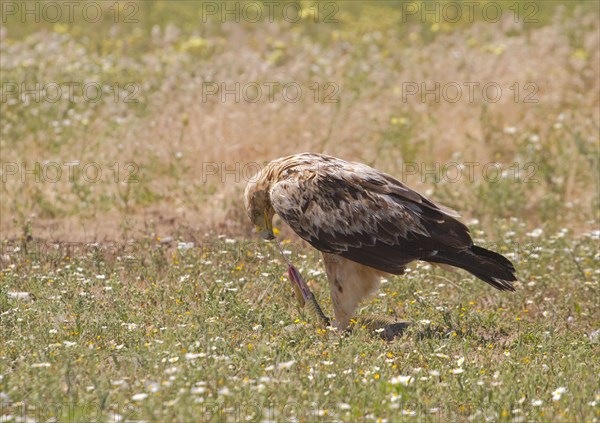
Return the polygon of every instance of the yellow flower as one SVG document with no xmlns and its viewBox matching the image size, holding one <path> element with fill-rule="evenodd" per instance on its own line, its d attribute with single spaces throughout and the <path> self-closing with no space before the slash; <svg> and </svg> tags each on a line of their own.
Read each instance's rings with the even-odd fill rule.
<svg viewBox="0 0 600 423">
<path fill-rule="evenodd" d="M 181 44 L 181 51 L 195 53 L 202 51 L 206 47 L 207 43 L 205 39 L 195 36 L 193 36 L 188 40 Z"/>
<path fill-rule="evenodd" d="M 53 27 L 54 32 L 61 34 L 67 33 L 69 28 L 68 27 L 66 24 L 58 23 L 56 23 Z"/>
<path fill-rule="evenodd" d="M 583 49 L 579 48 L 574 51 L 573 56 L 575 58 L 584 60 L 587 59 L 588 55 L 588 53 Z"/>
</svg>

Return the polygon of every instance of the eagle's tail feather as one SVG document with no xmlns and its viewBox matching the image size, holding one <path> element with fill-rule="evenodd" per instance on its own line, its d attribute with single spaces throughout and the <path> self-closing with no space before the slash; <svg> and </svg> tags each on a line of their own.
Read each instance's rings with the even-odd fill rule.
<svg viewBox="0 0 600 423">
<path fill-rule="evenodd" d="M 511 282 L 516 281 L 515 270 L 514 265 L 505 257 L 500 254 L 494 252 L 477 246 L 472 246 L 468 250 L 456 251 L 439 251 L 433 256 L 426 259 L 427 261 L 446 264 L 464 269 L 471 273 L 475 276 L 491 285 L 498 290 L 516 291 Z"/>
</svg>

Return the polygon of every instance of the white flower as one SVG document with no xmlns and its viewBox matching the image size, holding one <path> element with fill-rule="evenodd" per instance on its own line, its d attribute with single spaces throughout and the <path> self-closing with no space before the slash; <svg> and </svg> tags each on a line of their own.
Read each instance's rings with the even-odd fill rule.
<svg viewBox="0 0 600 423">
<path fill-rule="evenodd" d="M 433 370 L 429 371 L 429 373 L 431 376 L 437 377 L 440 376 L 440 372 L 437 370 Z"/>
<path fill-rule="evenodd" d="M 456 374 L 460 374 L 464 372 L 464 369 L 460 368 L 455 368 L 457 369 L 453 369 L 452 368 L 451 373 Z"/>
<path fill-rule="evenodd" d="M 543 401 L 541 400 L 533 400 L 532 399 L 531 404 L 533 407 L 538 407 L 542 405 L 543 403 Z"/>
<path fill-rule="evenodd" d="M 552 392 L 552 400 L 554 401 L 558 401 L 560 400 L 563 393 L 567 392 L 567 388 L 565 387 L 558 387 L 557 389 Z"/>
<path fill-rule="evenodd" d="M 193 360 L 200 357 L 205 357 L 206 355 L 206 353 L 186 353 L 185 355 L 185 359 L 188 360 Z"/>
<path fill-rule="evenodd" d="M 288 369 L 292 367 L 296 362 L 295 360 L 289 360 L 291 361 L 283 362 L 278 364 L 277 367 L 279 370 L 284 369 Z"/>
<path fill-rule="evenodd" d="M 394 392 L 390 394 L 390 402 L 394 403 L 395 402 L 399 402 L 397 401 L 401 400 L 402 396 L 401 394 L 398 394 Z"/>
<path fill-rule="evenodd" d="M 464 357 L 460 357 L 457 361 L 457 365 L 460 369 L 461 368 L 465 360 Z"/>
<path fill-rule="evenodd" d="M 218 394 L 224 396 L 230 395 L 230 391 L 226 386 L 218 391 Z"/>
<path fill-rule="evenodd" d="M 525 234 L 527 235 L 527 236 L 536 238 L 540 237 L 543 233 L 543 231 L 541 228 L 537 228 L 532 231 Z"/>
<path fill-rule="evenodd" d="M 186 242 L 179 242 L 177 248 L 180 251 L 184 251 L 195 248 L 194 247 L 194 243 L 192 242 L 184 243 Z"/>
<path fill-rule="evenodd" d="M 168 368 L 163 371 L 167 374 L 174 374 L 174 373 L 178 372 L 179 369 L 177 367 L 173 366 Z"/>
<path fill-rule="evenodd" d="M 393 377 L 389 382 L 395 385 L 400 384 L 406 386 L 410 385 L 414 380 L 415 379 L 411 376 L 404 376 L 400 375 L 402 376 Z"/>
<path fill-rule="evenodd" d="M 159 391 L 160 389 L 160 384 L 157 382 L 153 381 L 149 381 L 145 383 L 145 386 L 148 391 L 154 393 Z"/>
<path fill-rule="evenodd" d="M 47 368 L 51 366 L 50 363 L 46 362 L 42 362 L 44 363 L 36 363 L 31 365 L 32 368 Z"/>
<path fill-rule="evenodd" d="M 202 386 L 197 387 L 197 386 L 190 388 L 190 393 L 193 394 L 203 394 L 206 392 L 206 388 Z"/>
<path fill-rule="evenodd" d="M 137 393 L 139 394 L 135 394 L 130 398 L 134 401 L 141 401 L 147 398 L 148 396 L 148 394 L 146 393 Z"/>
</svg>

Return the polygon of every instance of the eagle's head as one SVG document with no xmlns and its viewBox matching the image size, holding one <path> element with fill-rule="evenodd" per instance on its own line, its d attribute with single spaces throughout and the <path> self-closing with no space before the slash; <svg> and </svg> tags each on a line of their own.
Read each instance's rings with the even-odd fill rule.
<svg viewBox="0 0 600 423">
<path fill-rule="evenodd" d="M 273 231 L 272 220 L 275 213 L 270 199 L 271 175 L 269 165 L 261 170 L 258 174 L 252 177 L 246 186 L 244 198 L 245 206 L 248 215 L 252 223 L 256 226 L 257 230 L 262 238 L 268 240 L 273 240 L 275 237 Z"/>
</svg>

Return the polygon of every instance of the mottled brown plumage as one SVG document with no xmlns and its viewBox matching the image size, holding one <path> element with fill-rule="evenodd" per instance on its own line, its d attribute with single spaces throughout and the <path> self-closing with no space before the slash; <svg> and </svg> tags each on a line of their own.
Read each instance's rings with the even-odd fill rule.
<svg viewBox="0 0 600 423">
<path fill-rule="evenodd" d="M 259 227 L 264 238 L 273 239 L 272 220 L 275 213 L 292 228 L 298 235 L 323 253 L 338 328 L 344 328 L 361 300 L 378 288 L 380 277 L 386 273 L 402 274 L 409 261 L 420 260 L 463 268 L 498 289 L 514 291 L 511 282 L 516 280 L 512 263 L 501 255 L 474 245 L 466 226 L 457 220 L 457 213 L 429 200 L 391 176 L 361 163 L 349 162 L 334 157 L 318 154 L 304 153 L 273 160 L 247 184 L 245 195 L 245 205 L 251 221 Z"/>
</svg>

